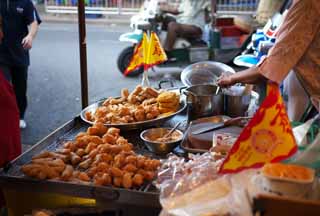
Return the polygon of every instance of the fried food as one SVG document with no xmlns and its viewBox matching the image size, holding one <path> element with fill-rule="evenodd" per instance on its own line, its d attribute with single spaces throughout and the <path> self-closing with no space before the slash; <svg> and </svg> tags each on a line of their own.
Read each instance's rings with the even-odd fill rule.
<svg viewBox="0 0 320 216">
<path fill-rule="evenodd" d="M 67 181 L 72 177 L 74 169 L 73 168 L 71 165 L 66 165 L 66 166 L 63 172 L 62 173 L 61 178 L 63 181 Z"/>
<path fill-rule="evenodd" d="M 172 101 L 176 101 L 177 95 L 176 93 L 172 92 L 165 92 L 161 93 L 157 98 L 157 101 L 160 103 L 171 103 Z"/>
<path fill-rule="evenodd" d="M 129 93 L 128 89 L 121 89 L 121 98 L 113 98 L 111 97 L 105 100 L 102 105 L 95 110 L 95 112 L 85 113 L 85 118 L 90 121 L 101 124 L 121 124 L 144 121 L 158 118 L 162 113 L 173 111 L 175 112 L 179 107 L 179 97 L 177 94 L 170 92 L 164 92 L 160 94 L 158 91 L 153 88 L 149 87 L 143 87 L 139 85 L 130 93 Z M 87 133 L 89 135 L 97 135 L 101 137 L 103 133 L 98 132 L 98 130 L 95 126 L 88 128 Z"/>
<path fill-rule="evenodd" d="M 103 124 L 99 123 L 89 128 L 96 128 L 91 131 L 82 132 L 77 135 L 74 141 L 69 141 L 63 144 L 63 146 L 55 152 L 46 151 L 34 157 L 29 164 L 22 166 L 21 170 L 25 175 L 42 180 L 48 179 L 62 181 L 68 181 L 81 184 L 90 184 L 91 182 L 95 185 L 102 186 L 111 185 L 117 187 L 129 188 L 138 187 L 144 184 L 144 181 L 151 181 L 154 177 L 157 170 L 160 165 L 160 161 L 152 159 L 146 156 L 138 155 L 133 151 L 133 146 L 128 140 L 121 136 L 119 128 L 106 128 Z M 138 88 L 137 92 L 141 91 Z M 141 107 L 144 105 L 138 105 Z"/>
</svg>

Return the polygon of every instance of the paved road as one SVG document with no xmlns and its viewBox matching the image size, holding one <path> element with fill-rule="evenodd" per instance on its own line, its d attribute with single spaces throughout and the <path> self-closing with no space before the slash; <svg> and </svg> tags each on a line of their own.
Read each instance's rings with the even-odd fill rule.
<svg viewBox="0 0 320 216">
<path fill-rule="evenodd" d="M 78 33 L 76 24 L 42 24 L 33 48 L 31 52 L 31 64 L 29 72 L 29 86 L 28 90 L 29 106 L 26 115 L 26 120 L 29 126 L 22 131 L 22 142 L 25 144 L 34 144 L 52 131 L 77 115 L 81 110 L 80 74 L 78 42 Z M 89 93 L 90 103 L 104 97 L 119 94 L 121 88 L 126 87 L 131 89 L 140 82 L 140 78 L 125 78 L 121 75 L 116 66 L 116 59 L 120 51 L 128 45 L 118 41 L 119 35 L 129 29 L 125 27 L 109 26 L 97 25 L 99 26 L 87 26 L 88 65 L 89 81 Z"/>
</svg>

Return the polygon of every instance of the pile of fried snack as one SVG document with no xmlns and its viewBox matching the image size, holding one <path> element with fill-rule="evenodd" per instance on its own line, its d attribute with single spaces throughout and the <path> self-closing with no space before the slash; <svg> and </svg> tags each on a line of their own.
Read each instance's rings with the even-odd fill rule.
<svg viewBox="0 0 320 216">
<path fill-rule="evenodd" d="M 120 98 L 113 98 L 111 97 L 105 100 L 102 106 L 98 107 L 94 113 L 90 112 L 85 112 L 85 117 L 88 121 L 95 122 L 99 122 L 107 124 L 122 124 L 126 123 L 139 122 L 153 119 L 173 113 L 177 111 L 179 107 L 179 96 L 175 93 L 166 91 L 161 93 L 154 89 L 150 87 L 143 87 L 139 85 L 130 93 L 129 93 L 128 89 L 122 89 Z"/>
<path fill-rule="evenodd" d="M 145 181 L 149 181 L 153 179 L 157 170 L 160 165 L 160 161 L 136 154 L 133 150 L 133 145 L 120 135 L 120 130 L 114 127 L 108 128 L 101 123 L 98 123 L 88 128 L 86 132 L 82 132 L 77 135 L 74 141 L 69 141 L 64 143 L 63 147 L 55 152 L 44 152 L 32 158 L 31 163 L 23 166 L 21 169 L 25 175 L 43 180 L 50 179 L 75 182 L 80 183 L 89 183 L 93 182 L 96 185 L 112 185 L 117 187 L 132 188 L 141 186 Z"/>
</svg>

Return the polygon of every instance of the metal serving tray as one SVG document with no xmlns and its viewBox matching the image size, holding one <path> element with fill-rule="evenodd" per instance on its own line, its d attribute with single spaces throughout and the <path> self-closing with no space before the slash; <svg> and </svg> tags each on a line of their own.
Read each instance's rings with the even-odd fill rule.
<svg viewBox="0 0 320 216">
<path fill-rule="evenodd" d="M 4 169 L 0 170 L 0 186 L 18 191 L 33 192 L 56 193 L 63 195 L 67 195 L 79 197 L 96 199 L 102 202 L 112 201 L 116 203 L 121 203 L 133 205 L 160 208 L 159 197 L 159 191 L 153 186 L 151 182 L 137 189 L 129 189 L 117 188 L 109 186 L 95 186 L 91 184 L 85 185 L 60 181 L 46 180 L 43 181 L 30 178 L 24 175 L 20 170 L 21 166 L 30 162 L 32 157 L 47 149 L 52 151 L 58 148 L 64 141 L 71 140 L 80 132 L 86 130 L 90 125 L 82 121 L 79 116 L 59 128 L 9 164 Z M 160 158 L 148 151 L 139 136 L 141 131 L 139 129 L 134 131 L 122 131 L 121 135 L 128 139 L 128 140 L 135 145 L 135 151 L 140 154 L 148 155 L 154 158 Z M 177 121 L 181 121 L 182 116 L 179 115 L 167 122 L 164 126 L 172 127 Z"/>
<path fill-rule="evenodd" d="M 185 110 L 187 105 L 184 99 L 183 101 L 183 98 L 180 102 L 179 110 L 174 113 L 170 114 L 170 115 L 155 119 L 138 122 L 129 123 L 121 124 L 104 124 L 105 126 L 110 127 L 116 127 L 122 130 L 131 130 L 147 128 L 153 126 L 153 127 L 160 126 L 167 121 L 172 118 L 176 115 L 179 114 Z M 90 121 L 85 118 L 85 113 L 88 112 L 94 113 L 98 107 L 102 106 L 102 105 L 105 100 L 106 99 L 104 99 L 90 105 L 81 111 L 80 115 L 81 119 L 89 124 L 94 124 L 94 122 Z"/>
</svg>

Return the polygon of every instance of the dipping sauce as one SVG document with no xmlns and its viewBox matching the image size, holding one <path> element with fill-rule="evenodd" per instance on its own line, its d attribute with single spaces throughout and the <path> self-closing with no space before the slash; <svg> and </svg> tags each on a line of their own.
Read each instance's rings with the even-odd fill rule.
<svg viewBox="0 0 320 216">
<path fill-rule="evenodd" d="M 149 141 L 152 142 L 167 143 L 174 142 L 181 139 L 182 137 L 182 136 L 178 131 L 174 131 L 170 136 L 166 137 L 163 137 L 171 130 L 166 130 L 166 132 L 162 134 L 146 134 L 144 138 Z"/>
</svg>

